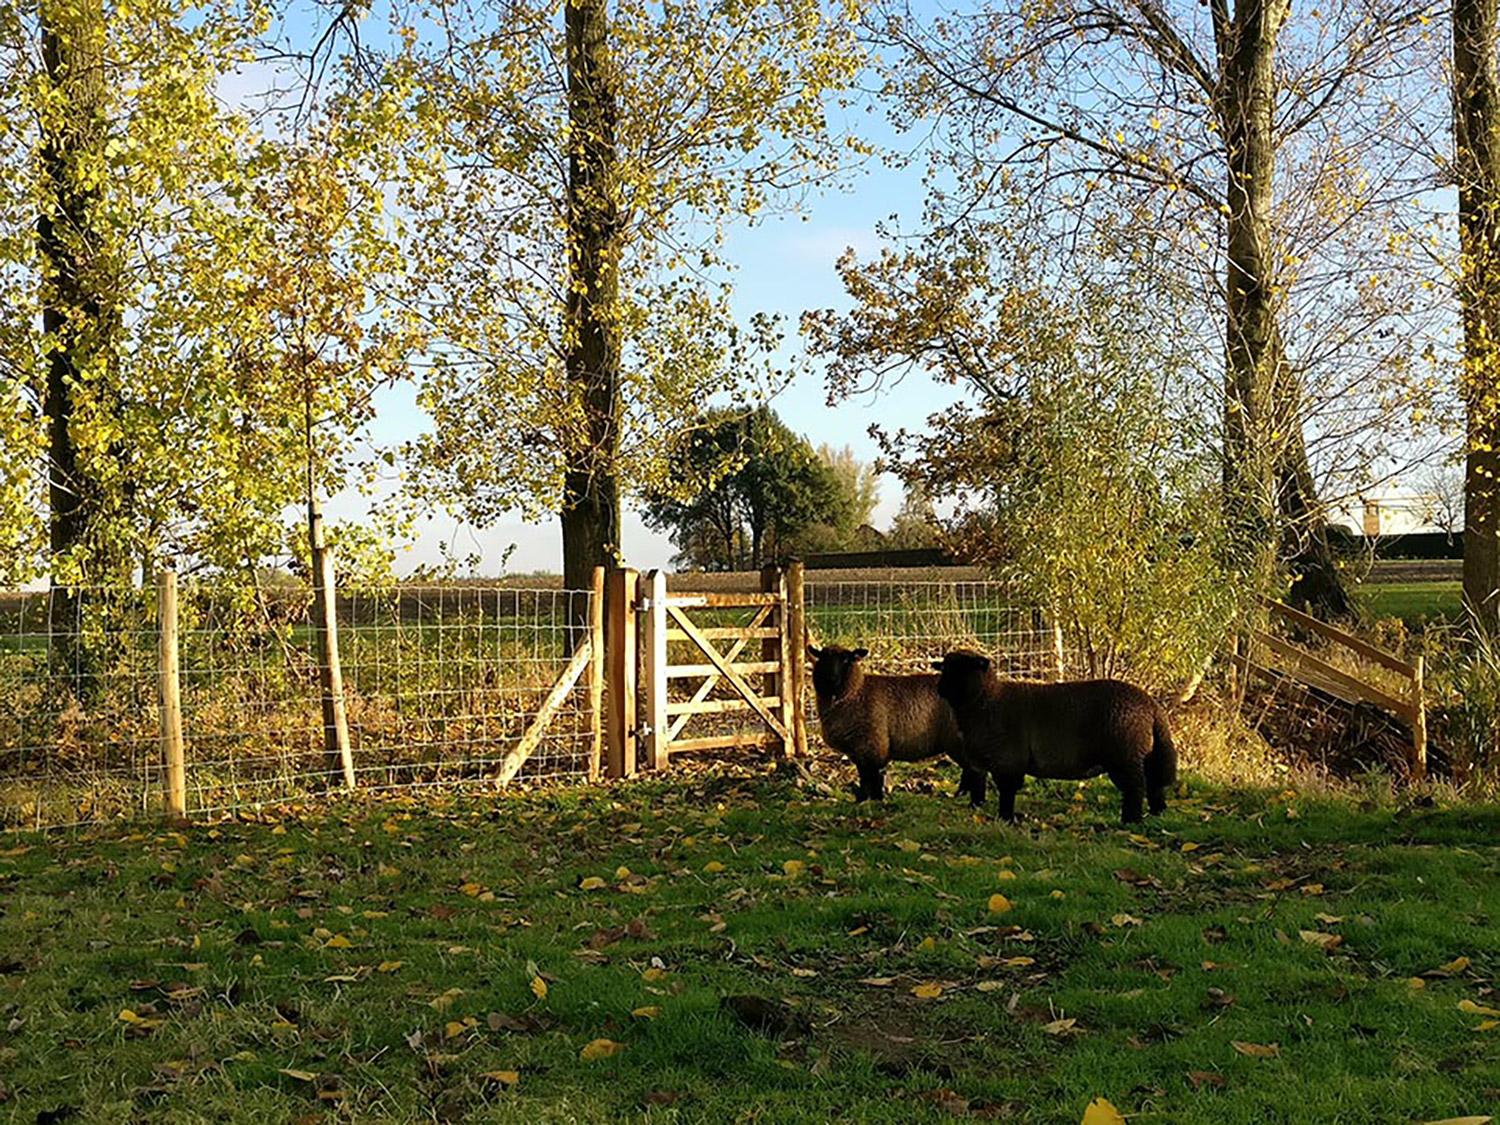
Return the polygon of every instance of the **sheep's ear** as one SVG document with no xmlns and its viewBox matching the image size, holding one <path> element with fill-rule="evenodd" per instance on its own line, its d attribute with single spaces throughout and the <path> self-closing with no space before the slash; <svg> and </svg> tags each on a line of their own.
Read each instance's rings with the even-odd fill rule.
<svg viewBox="0 0 1500 1125">
<path fill-rule="evenodd" d="M 853 660 L 858 661 L 868 657 L 869 653 L 869 650 L 865 648 L 855 648 L 851 654 Z"/>
<path fill-rule="evenodd" d="M 813 645 L 809 643 L 806 647 L 807 654 L 815 661 L 821 657 L 822 651 Z"/>
</svg>

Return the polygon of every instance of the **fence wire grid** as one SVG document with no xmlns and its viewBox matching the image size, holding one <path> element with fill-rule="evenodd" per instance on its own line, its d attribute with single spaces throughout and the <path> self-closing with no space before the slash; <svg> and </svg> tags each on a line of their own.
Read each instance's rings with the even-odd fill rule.
<svg viewBox="0 0 1500 1125">
<path fill-rule="evenodd" d="M 577 648 L 587 642 L 591 591 L 464 585 L 341 588 L 335 604 L 350 743 L 357 783 L 363 791 L 486 782 L 528 729 Z M 156 602 L 154 590 L 83 590 L 5 595 L 0 609 L 0 827 L 58 827 L 115 819 L 161 810 Z M 179 660 L 189 814 L 305 798 L 327 784 L 317 636 L 312 623 L 312 592 L 305 587 L 183 583 L 179 592 Z M 521 781 L 586 777 L 592 761 L 594 723 L 586 676 L 581 676 L 548 720 L 542 738 L 516 778 Z"/>
</svg>

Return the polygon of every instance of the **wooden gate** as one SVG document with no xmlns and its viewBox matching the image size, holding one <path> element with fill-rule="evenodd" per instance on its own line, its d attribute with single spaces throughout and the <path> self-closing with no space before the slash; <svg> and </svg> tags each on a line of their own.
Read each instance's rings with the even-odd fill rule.
<svg viewBox="0 0 1500 1125">
<path fill-rule="evenodd" d="M 672 754 L 729 747 L 764 747 L 781 756 L 806 753 L 806 733 L 802 702 L 805 656 L 801 565 L 793 563 L 790 568 L 768 567 L 763 571 L 760 591 L 668 591 L 665 573 L 655 570 L 640 578 L 634 607 L 640 623 L 640 664 L 644 713 L 639 725 L 622 716 L 617 726 L 621 731 L 634 729 L 640 738 L 643 764 L 653 769 L 665 768 Z M 688 732 L 695 720 L 701 728 L 706 720 L 718 726 L 714 732 Z M 748 717 L 750 725 L 724 729 L 734 716 Z M 630 752 L 610 756 L 629 772 Z"/>
</svg>

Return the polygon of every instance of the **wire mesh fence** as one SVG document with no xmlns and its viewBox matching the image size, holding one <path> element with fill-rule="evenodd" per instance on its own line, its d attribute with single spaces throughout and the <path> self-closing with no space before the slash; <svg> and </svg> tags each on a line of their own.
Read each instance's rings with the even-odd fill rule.
<svg viewBox="0 0 1500 1125">
<path fill-rule="evenodd" d="M 589 634 L 591 591 L 468 585 L 460 586 L 389 585 L 341 589 L 335 601 L 345 702 L 356 781 L 363 790 L 486 782 L 494 778 L 502 757 L 533 729 L 550 693 Z M 0 826 L 43 827 L 96 822 L 160 809 L 157 633 L 153 590 L 18 593 L 0 601 Z M 179 597 L 180 680 L 186 751 L 187 811 L 191 814 L 304 798 L 330 783 L 324 740 L 318 635 L 312 624 L 312 593 L 305 585 L 216 581 L 182 584 Z M 584 777 L 591 769 L 597 719 L 582 678 L 551 706 L 518 780 Z"/>
</svg>

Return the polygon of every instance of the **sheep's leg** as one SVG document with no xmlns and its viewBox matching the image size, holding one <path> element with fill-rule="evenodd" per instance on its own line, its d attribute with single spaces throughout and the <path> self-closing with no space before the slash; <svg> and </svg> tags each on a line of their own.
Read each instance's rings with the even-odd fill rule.
<svg viewBox="0 0 1500 1125">
<path fill-rule="evenodd" d="M 996 773 L 992 775 L 999 795 L 999 815 L 1002 820 L 1013 824 L 1017 819 L 1015 808 L 1015 797 L 1024 784 L 1024 775 L 1004 775 Z"/>
<path fill-rule="evenodd" d="M 884 800 L 883 771 L 880 766 L 867 763 L 858 763 L 857 767 L 859 772 L 860 782 L 856 790 L 856 801 L 871 800 Z"/>
<path fill-rule="evenodd" d="M 971 805 L 976 808 L 982 808 L 986 794 L 987 782 L 985 774 L 979 770 L 975 770 L 965 767 L 962 771 L 960 783 L 957 791 L 958 795 L 968 795 Z"/>
<path fill-rule="evenodd" d="M 1144 815 L 1144 802 L 1146 787 L 1143 764 L 1138 756 L 1131 755 L 1123 765 L 1109 771 L 1109 776 L 1121 793 L 1122 802 L 1121 811 L 1122 823 L 1128 824 L 1141 821 Z"/>
</svg>

